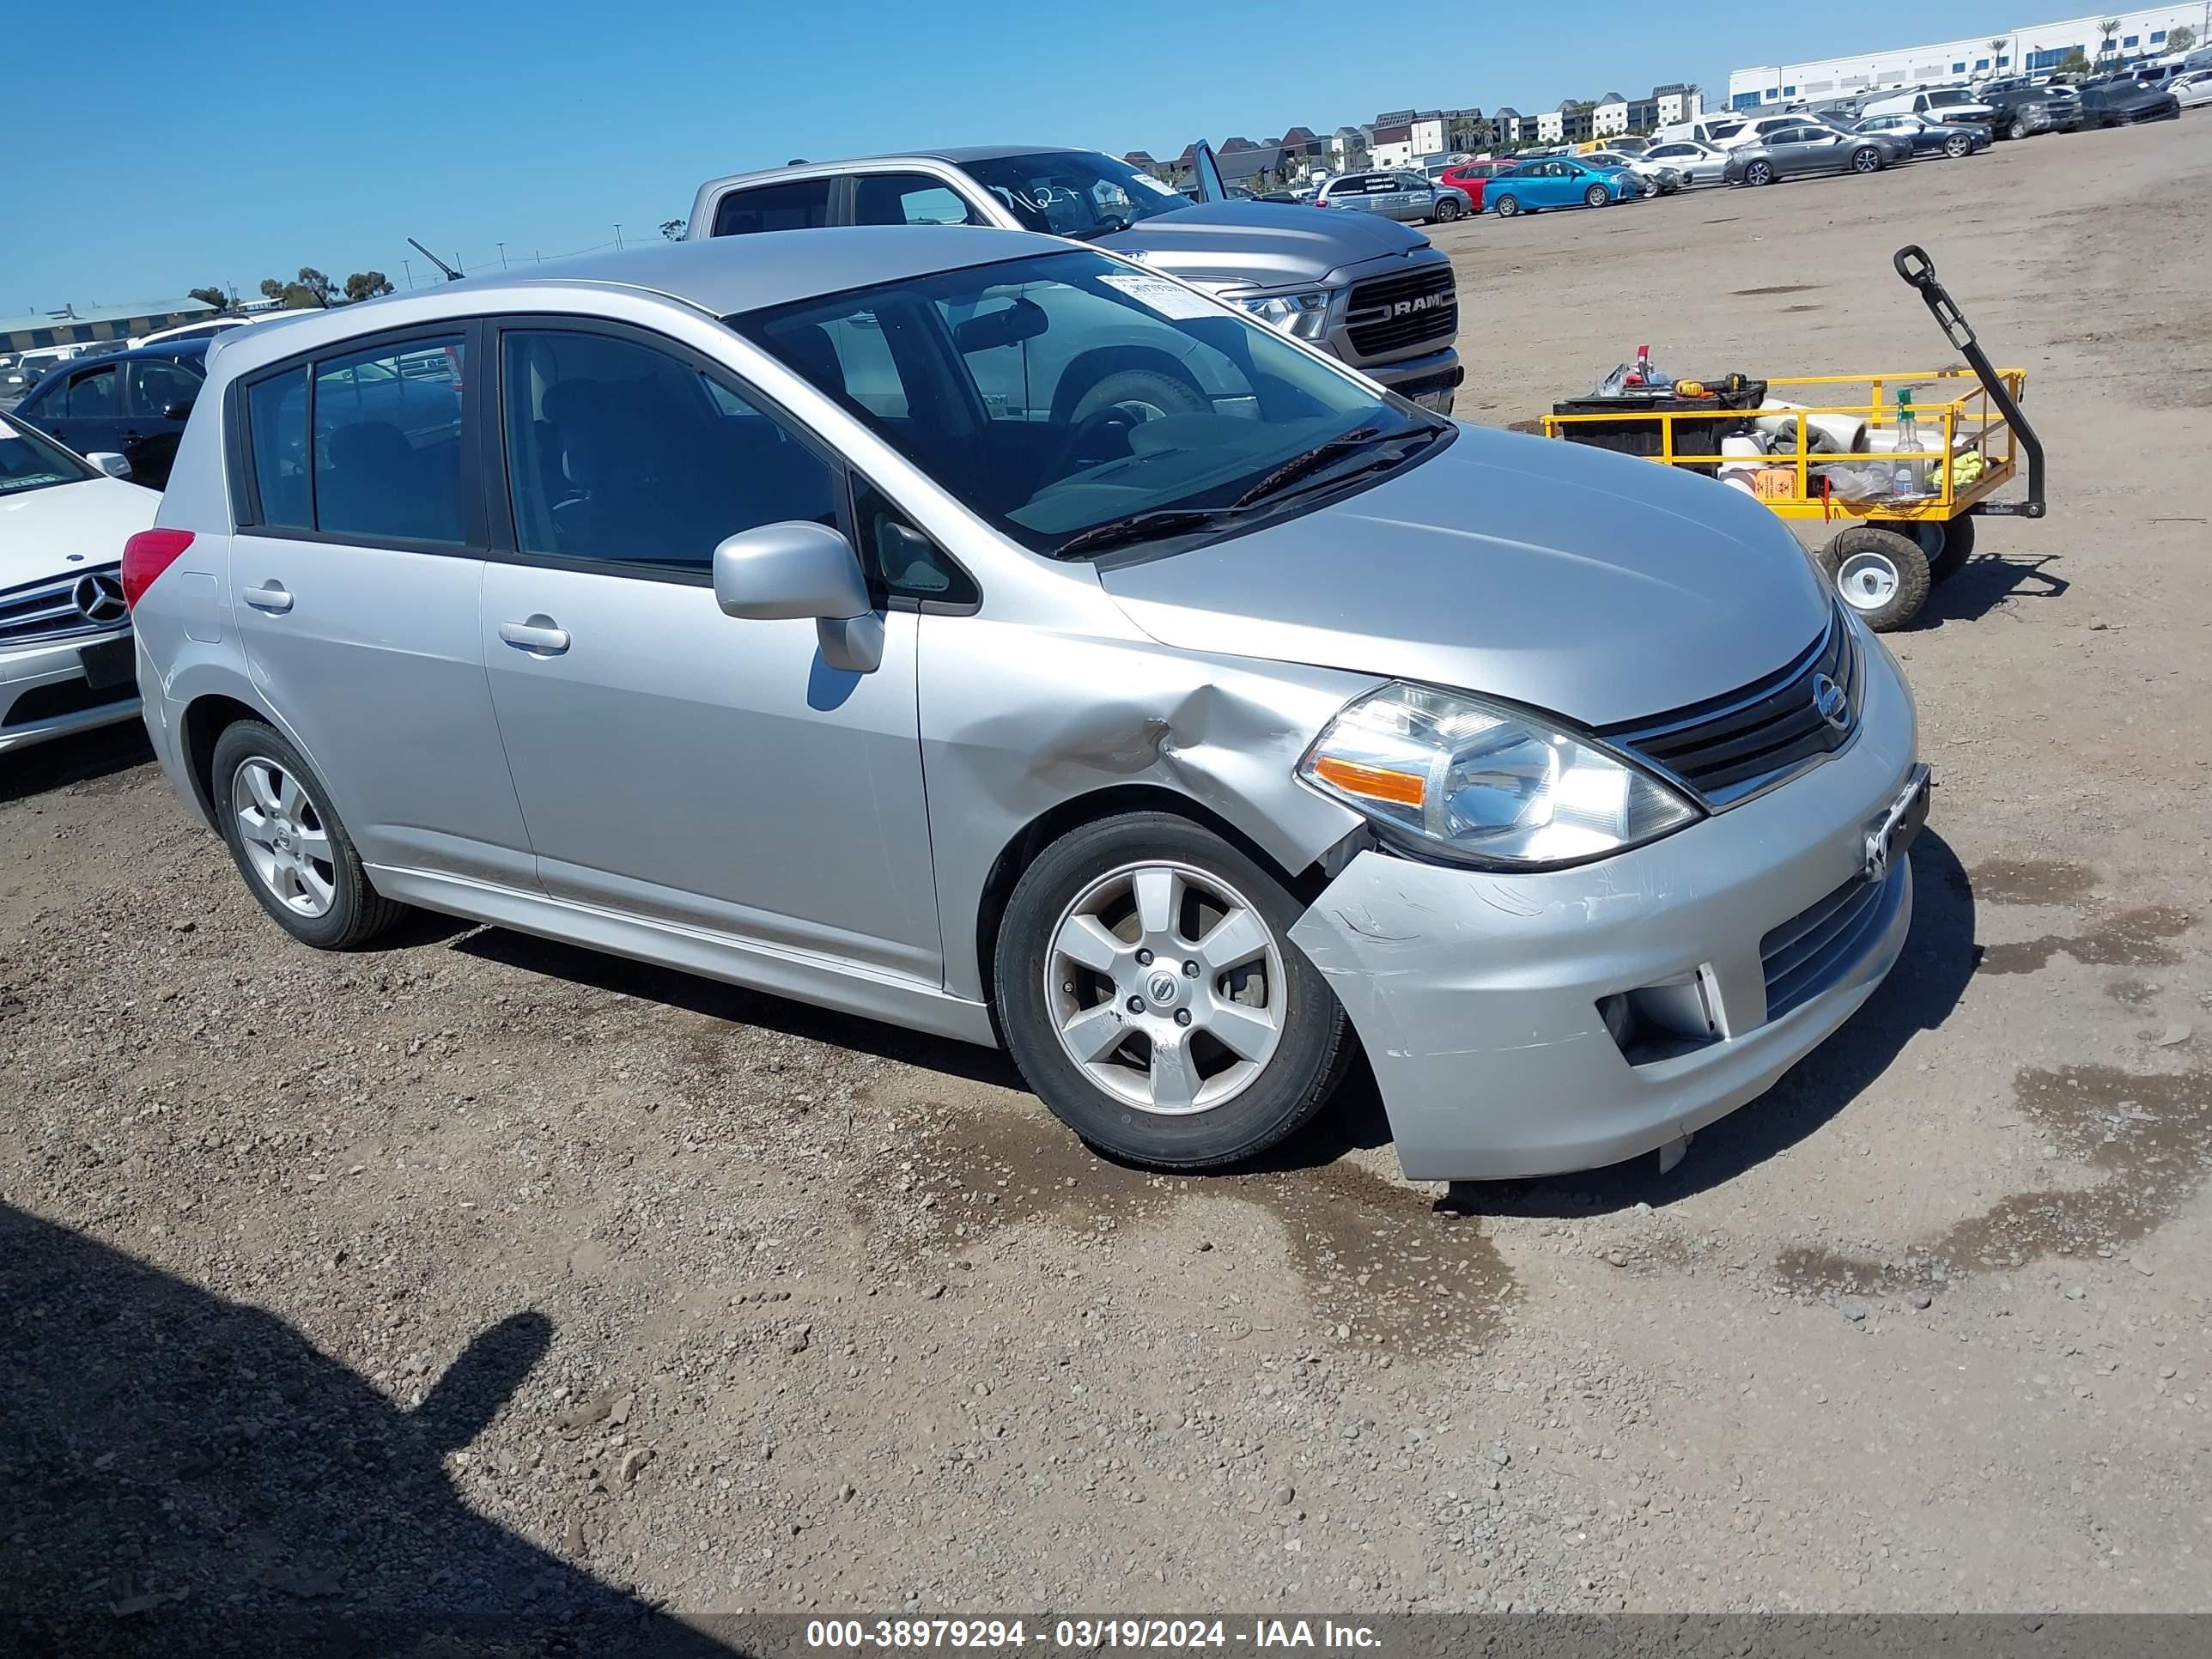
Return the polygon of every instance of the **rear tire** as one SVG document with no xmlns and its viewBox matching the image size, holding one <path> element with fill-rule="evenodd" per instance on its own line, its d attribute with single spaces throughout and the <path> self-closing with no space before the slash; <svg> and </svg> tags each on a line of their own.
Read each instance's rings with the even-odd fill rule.
<svg viewBox="0 0 2212 1659">
<path fill-rule="evenodd" d="M 1970 516 L 1962 516 L 1948 520 L 1924 520 L 1915 523 L 1912 534 L 1927 558 L 1931 582 L 1942 583 L 1960 569 L 1972 556 L 1975 541 L 1975 520 Z"/>
<path fill-rule="evenodd" d="M 1818 561 L 1840 597 L 1875 632 L 1889 632 L 1906 625 L 1917 613 L 1926 600 L 1931 580 L 1927 556 L 1912 537 L 1868 524 L 1838 532 L 1820 552 Z"/>
<path fill-rule="evenodd" d="M 1498 198 L 1491 210 L 1499 216 L 1508 218 L 1517 216 L 1522 211 L 1516 197 L 1508 194 Z"/>
<path fill-rule="evenodd" d="M 1586 205 L 1593 209 L 1606 206 L 1612 199 L 1611 191 L 1603 185 L 1593 184 L 1586 189 L 1583 198 Z"/>
<path fill-rule="evenodd" d="M 1462 210 L 1456 199 L 1447 198 L 1437 201 L 1436 211 L 1436 223 L 1451 223 L 1462 216 Z"/>
<path fill-rule="evenodd" d="M 1121 1161 L 1163 1169 L 1201 1170 L 1247 1161 L 1288 1136 L 1323 1109 L 1353 1050 L 1347 1018 L 1328 983 L 1287 936 L 1305 908 L 1273 872 L 1212 831 L 1169 812 L 1141 811 L 1117 816 L 1069 831 L 1032 860 L 1011 896 L 994 951 L 995 1002 L 1001 1033 L 1024 1078 L 1052 1113 L 1091 1146 Z M 1236 943 L 1206 949 L 1234 919 Z"/>
<path fill-rule="evenodd" d="M 296 940 L 317 949 L 344 951 L 367 945 L 404 914 L 406 907 L 381 896 L 368 881 L 356 847 L 329 802 L 328 792 L 294 746 L 273 727 L 258 720 L 241 720 L 227 727 L 216 740 L 210 769 L 210 793 L 225 842 L 250 890 L 274 920 Z"/>
<path fill-rule="evenodd" d="M 2027 123 L 2023 119 L 2015 118 L 2009 125 L 2007 130 L 2008 137 L 2014 141 L 2024 140 L 2030 135 L 2031 130 Z"/>
</svg>

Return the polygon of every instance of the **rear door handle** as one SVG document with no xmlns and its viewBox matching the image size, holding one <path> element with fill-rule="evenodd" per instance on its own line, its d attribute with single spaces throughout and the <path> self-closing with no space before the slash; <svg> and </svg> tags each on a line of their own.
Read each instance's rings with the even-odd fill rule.
<svg viewBox="0 0 2212 1659">
<path fill-rule="evenodd" d="M 275 581 L 268 581 L 258 586 L 246 589 L 242 596 L 249 605 L 258 610 L 274 614 L 288 613 L 294 605 L 294 598 L 282 584 Z"/>
<path fill-rule="evenodd" d="M 498 628 L 499 636 L 506 642 L 518 648 L 549 655 L 563 653 L 570 647 L 570 635 L 553 623 L 552 619 L 542 614 L 534 614 L 525 622 L 503 622 Z"/>
</svg>

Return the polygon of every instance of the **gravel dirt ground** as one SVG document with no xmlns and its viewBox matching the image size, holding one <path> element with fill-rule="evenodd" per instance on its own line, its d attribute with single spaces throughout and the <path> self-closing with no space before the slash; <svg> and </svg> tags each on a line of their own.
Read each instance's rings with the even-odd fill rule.
<svg viewBox="0 0 2212 1659">
<path fill-rule="evenodd" d="M 2023 364 L 2053 465 L 2046 521 L 1984 521 L 1979 556 L 1898 636 L 1940 781 L 1906 958 L 1868 1007 L 1768 1096 L 1701 1136 L 1682 1164 L 1444 1192 L 1400 1180 L 1369 1091 L 1256 1173 L 1170 1181 L 1103 1165 L 1057 1128 L 1000 1057 L 509 934 L 421 918 L 379 951 L 340 958 L 294 948 L 259 914 L 216 841 L 188 821 L 131 730 L 0 764 L 0 1469 L 7 1593 L 34 1635 L 167 1608 L 571 1607 L 627 1598 L 684 1614 L 718 1610 L 2203 1609 L 2212 1605 L 2212 975 L 2206 963 L 2210 507 L 2191 483 L 2212 441 L 2212 285 L 2197 204 L 2212 197 L 2212 114 L 2172 125 L 2007 144 L 1969 161 L 1439 230 L 1462 279 L 1463 416 L 1525 421 L 1646 343 L 1675 372 L 1802 373 L 1928 366 L 1949 355 L 1888 255 L 1921 241 L 2000 362 Z"/>
</svg>

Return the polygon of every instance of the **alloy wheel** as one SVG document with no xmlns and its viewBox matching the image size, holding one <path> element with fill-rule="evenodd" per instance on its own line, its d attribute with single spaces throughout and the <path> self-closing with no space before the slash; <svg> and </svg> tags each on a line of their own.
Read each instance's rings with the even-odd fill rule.
<svg viewBox="0 0 2212 1659">
<path fill-rule="evenodd" d="M 329 912 L 336 895 L 336 871 L 331 842 L 320 810 L 294 775 L 273 759 L 252 756 L 241 763 L 232 775 L 231 805 L 247 863 L 258 880 L 282 905 L 303 917 L 321 917 Z"/>
<path fill-rule="evenodd" d="M 1181 862 L 1145 862 L 1110 870 L 1079 890 L 1054 923 L 1044 970 L 1045 1002 L 1062 1048 L 1098 1087 L 1142 1112 L 1186 1116 L 1225 1104 L 1256 1081 L 1282 1042 L 1288 992 L 1280 945 L 1260 912 L 1228 881 Z"/>
</svg>

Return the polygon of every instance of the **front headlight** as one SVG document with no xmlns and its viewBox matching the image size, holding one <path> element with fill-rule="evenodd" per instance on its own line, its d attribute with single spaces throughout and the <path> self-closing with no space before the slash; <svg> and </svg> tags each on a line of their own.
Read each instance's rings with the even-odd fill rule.
<svg viewBox="0 0 2212 1659">
<path fill-rule="evenodd" d="M 1656 839 L 1694 820 L 1698 811 L 1658 780 L 1531 715 L 1451 691 L 1395 682 L 1357 700 L 1338 714 L 1308 752 L 1298 770 L 1301 779 L 1362 811 L 1386 833 L 1421 850 L 1473 863 L 1528 868 L 1581 862 Z"/>
<path fill-rule="evenodd" d="M 1324 333 L 1329 296 L 1325 290 L 1257 297 L 1223 296 L 1273 327 L 1304 340 L 1319 340 Z"/>
</svg>

